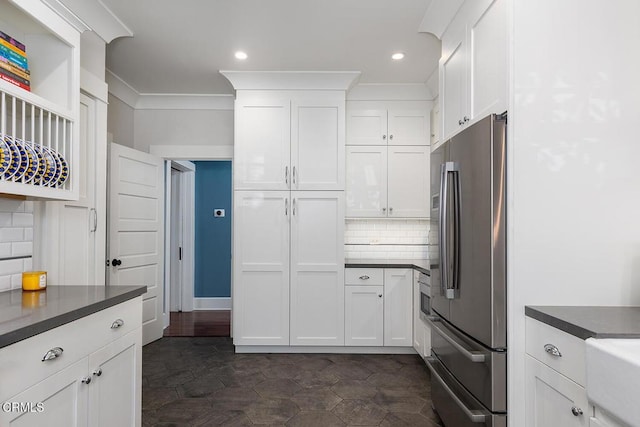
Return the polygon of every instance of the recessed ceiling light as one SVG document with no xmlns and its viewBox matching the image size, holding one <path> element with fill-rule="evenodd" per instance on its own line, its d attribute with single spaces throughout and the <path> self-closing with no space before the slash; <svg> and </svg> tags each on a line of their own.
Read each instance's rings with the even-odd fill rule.
<svg viewBox="0 0 640 427">
<path fill-rule="evenodd" d="M 404 58 L 405 56 L 405 54 L 401 52 L 396 52 L 398 53 L 395 53 L 390 57 L 394 60 L 400 60 Z"/>
<path fill-rule="evenodd" d="M 248 56 L 245 52 L 241 51 L 237 51 L 236 53 L 235 51 L 235 58 L 240 60 L 244 60 L 248 58 Z"/>
</svg>

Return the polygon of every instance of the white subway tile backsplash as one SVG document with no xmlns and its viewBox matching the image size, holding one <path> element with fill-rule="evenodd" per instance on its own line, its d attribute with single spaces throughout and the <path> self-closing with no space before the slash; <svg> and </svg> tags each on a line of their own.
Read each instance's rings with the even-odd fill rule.
<svg viewBox="0 0 640 427">
<path fill-rule="evenodd" d="M 32 255 L 33 251 L 33 243 L 30 241 L 25 241 L 23 242 L 14 242 L 10 245 L 12 245 L 11 256 L 28 256 Z"/>
<path fill-rule="evenodd" d="M 0 292 L 11 290 L 11 276 L 0 276 Z"/>
<path fill-rule="evenodd" d="M 10 227 L 12 224 L 12 214 L 7 212 L 0 212 L 0 227 Z"/>
<path fill-rule="evenodd" d="M 4 260 L 0 261 L 0 276 L 10 275 L 22 272 L 24 263 L 22 259 L 12 259 L 8 260 Z"/>
<path fill-rule="evenodd" d="M 5 199 L 0 198 L 0 292 L 15 289 L 21 288 L 22 272 L 32 269 L 33 241 L 34 213 L 34 202 Z M 22 257 L 17 259 L 5 259 L 13 257 Z"/>
<path fill-rule="evenodd" d="M 0 242 L 15 242 L 24 240 L 24 228 L 10 228 L 4 227 L 6 228 L 0 228 Z"/>
<path fill-rule="evenodd" d="M 423 259 L 428 258 L 429 254 L 428 238 L 430 229 L 428 220 L 406 220 L 384 219 L 350 220 L 345 221 L 345 257 L 353 259 L 363 258 L 380 259 Z"/>
<path fill-rule="evenodd" d="M 12 214 L 12 223 L 13 227 L 32 227 L 34 222 L 33 217 L 33 213 L 21 212 L 17 212 Z"/>
<path fill-rule="evenodd" d="M 11 257 L 12 251 L 12 244 L 10 243 L 0 243 L 0 258 L 2 258 Z"/>
</svg>

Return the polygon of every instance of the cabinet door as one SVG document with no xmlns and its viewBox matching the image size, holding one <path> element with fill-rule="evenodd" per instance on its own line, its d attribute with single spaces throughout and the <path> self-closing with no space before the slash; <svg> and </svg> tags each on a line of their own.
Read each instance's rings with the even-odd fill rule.
<svg viewBox="0 0 640 427">
<path fill-rule="evenodd" d="M 411 307 L 413 306 L 412 297 L 412 269 L 385 269 L 384 294 L 384 346 L 412 346 L 412 312 Z"/>
<path fill-rule="evenodd" d="M 387 109 L 351 109 L 347 111 L 346 140 L 347 145 L 387 145 Z"/>
<path fill-rule="evenodd" d="M 423 348 L 423 338 L 422 321 L 420 318 L 420 300 L 421 302 L 419 284 L 417 280 L 418 278 L 418 274 L 414 272 L 413 276 L 413 308 L 412 306 L 413 314 L 413 346 L 417 353 L 422 356 Z"/>
<path fill-rule="evenodd" d="M 6 401 L 31 405 L 21 409 L 6 411 L 4 407 L 0 414 L 0 425 L 4 427 L 79 427 L 87 425 L 87 395 L 90 384 L 81 383 L 83 378 L 88 375 L 87 361 L 86 357 L 29 388 L 23 392 Z M 36 406 L 41 402 L 41 407 Z"/>
<path fill-rule="evenodd" d="M 465 49 L 466 47 L 463 37 L 456 45 L 449 56 L 440 60 L 440 99 L 442 123 L 442 139 L 445 140 L 449 138 L 460 129 L 464 123 L 464 119 L 466 112 L 466 76 L 467 62 Z"/>
<path fill-rule="evenodd" d="M 526 427 L 585 427 L 589 425 L 589 418 L 593 415 L 587 400 L 586 390 L 581 386 L 530 356 L 526 354 Z M 574 407 L 583 410 L 583 415 L 574 415 L 572 411 Z"/>
<path fill-rule="evenodd" d="M 388 112 L 388 145 L 429 145 L 430 141 L 429 131 L 430 127 L 430 119 L 429 112 L 425 109 L 403 110 L 390 109 Z"/>
<path fill-rule="evenodd" d="M 348 146 L 346 150 L 347 154 L 346 213 L 346 217 L 386 217 L 387 205 L 387 147 L 381 146 Z"/>
<path fill-rule="evenodd" d="M 290 155 L 290 103 L 288 99 L 253 98 L 247 97 L 236 100 L 235 108 L 234 189 L 249 190 L 285 190 L 289 188 L 291 180 Z"/>
<path fill-rule="evenodd" d="M 475 14 L 469 26 L 470 78 L 471 120 L 480 119 L 492 113 L 503 113 L 507 108 L 507 54 L 508 46 L 506 0 L 494 0 L 488 7 L 480 1 L 474 10 Z"/>
<path fill-rule="evenodd" d="M 141 404 L 142 330 L 139 328 L 93 353 L 89 357 L 89 370 L 92 376 L 92 380 L 89 390 L 89 427 L 136 426 L 141 425 Z"/>
<path fill-rule="evenodd" d="M 288 191 L 253 192 L 247 191 L 235 191 L 234 196 L 234 272 L 232 289 L 234 341 L 235 345 L 289 345 L 289 224 L 291 213 L 291 203 Z"/>
<path fill-rule="evenodd" d="M 345 130 L 344 117 L 344 98 L 327 100 L 301 99 L 292 102 L 291 121 L 291 188 L 297 190 L 344 190 L 344 135 Z"/>
<path fill-rule="evenodd" d="M 395 147 L 389 146 L 388 151 L 388 216 L 403 218 L 430 218 L 429 202 L 430 198 L 429 191 L 430 164 L 429 159 L 429 147 L 409 146 Z"/>
<path fill-rule="evenodd" d="M 344 345 L 344 192 L 296 191 L 291 193 L 292 200 L 291 235 L 291 295 L 290 299 L 291 345 Z"/>
<path fill-rule="evenodd" d="M 430 144 L 432 148 L 439 143 L 441 139 L 440 136 L 441 119 L 440 114 L 440 109 L 439 100 L 436 100 L 430 114 L 430 123 L 431 127 L 430 132 Z"/>
<path fill-rule="evenodd" d="M 382 346 L 384 342 L 383 338 L 384 304 L 384 287 L 379 285 L 371 286 L 357 285 L 359 286 L 345 286 L 345 321 L 344 325 L 345 329 L 345 345 L 350 346 Z"/>
</svg>

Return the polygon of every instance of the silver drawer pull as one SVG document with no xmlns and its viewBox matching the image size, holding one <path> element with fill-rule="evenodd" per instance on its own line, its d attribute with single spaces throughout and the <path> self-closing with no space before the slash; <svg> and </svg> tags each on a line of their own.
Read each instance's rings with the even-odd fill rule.
<svg viewBox="0 0 640 427">
<path fill-rule="evenodd" d="M 43 362 L 55 359 L 61 356 L 64 350 L 60 347 L 55 347 L 46 352 L 47 353 L 43 356 L 42 361 Z"/>
<path fill-rule="evenodd" d="M 371 278 L 367 275 L 362 275 L 364 276 L 360 276 L 359 279 L 363 280 L 367 280 Z"/>
<path fill-rule="evenodd" d="M 562 355 L 558 348 L 555 345 L 551 344 L 545 344 L 544 347 L 545 352 L 555 357 L 562 357 Z"/>
<path fill-rule="evenodd" d="M 90 384 L 91 382 L 91 377 L 89 376 L 85 376 L 87 377 L 83 377 L 81 381 L 84 384 Z"/>
<path fill-rule="evenodd" d="M 92 375 L 100 377 L 102 374 L 102 370 L 101 368 L 97 368 L 97 369 L 93 371 Z"/>
<path fill-rule="evenodd" d="M 482 351 L 469 350 L 460 343 L 439 326 L 436 324 L 438 321 L 434 319 L 428 319 L 428 323 L 432 330 L 436 332 L 445 340 L 457 350 L 465 357 L 469 360 L 474 363 L 484 363 L 486 360 L 486 356 Z"/>
<path fill-rule="evenodd" d="M 112 322 L 111 329 L 117 329 L 123 326 L 124 325 L 124 321 L 121 319 L 116 319 L 113 323 Z"/>
<path fill-rule="evenodd" d="M 575 406 L 571 408 L 572 413 L 574 416 L 578 416 L 583 415 L 583 410 L 580 408 Z"/>
</svg>

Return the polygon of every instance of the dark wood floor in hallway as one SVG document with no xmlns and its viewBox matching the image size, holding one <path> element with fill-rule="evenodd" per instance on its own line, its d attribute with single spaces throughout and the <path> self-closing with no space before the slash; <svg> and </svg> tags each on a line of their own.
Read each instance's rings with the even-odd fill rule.
<svg viewBox="0 0 640 427">
<path fill-rule="evenodd" d="M 418 355 L 288 354 L 236 354 L 231 339 L 222 337 L 167 337 L 143 347 L 143 426 L 248 426 L 253 425 L 323 427 L 351 425 L 433 427 L 441 426 L 437 417 L 432 410 L 428 370 Z"/>
<path fill-rule="evenodd" d="M 164 330 L 164 337 L 230 337 L 230 310 L 217 310 L 215 311 L 170 312 L 170 326 Z"/>
</svg>

